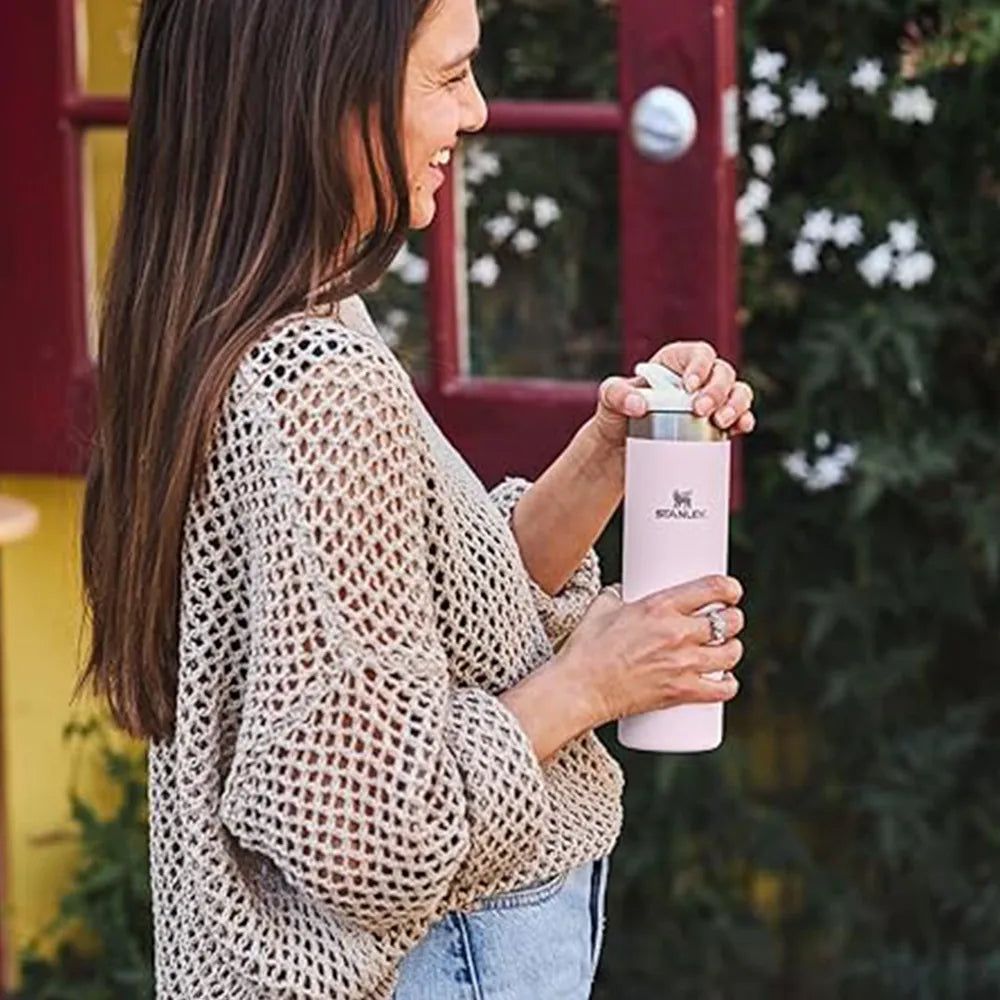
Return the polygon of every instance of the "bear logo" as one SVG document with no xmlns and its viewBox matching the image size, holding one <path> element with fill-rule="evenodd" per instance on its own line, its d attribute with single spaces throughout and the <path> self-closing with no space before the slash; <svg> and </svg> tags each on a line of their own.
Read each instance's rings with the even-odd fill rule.
<svg viewBox="0 0 1000 1000">
<path fill-rule="evenodd" d="M 693 490 L 684 491 L 674 490 L 673 495 L 673 500 L 675 508 L 686 510 L 691 510 L 693 507 Z"/>
</svg>

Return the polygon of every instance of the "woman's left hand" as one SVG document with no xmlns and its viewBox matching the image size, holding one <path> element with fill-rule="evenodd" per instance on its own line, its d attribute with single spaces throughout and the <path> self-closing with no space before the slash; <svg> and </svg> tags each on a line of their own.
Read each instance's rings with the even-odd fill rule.
<svg viewBox="0 0 1000 1000">
<path fill-rule="evenodd" d="M 754 394 L 748 383 L 739 380 L 732 365 L 719 357 L 709 343 L 681 341 L 666 345 L 652 357 L 651 362 L 664 365 L 683 377 L 686 389 L 694 395 L 694 411 L 698 416 L 709 417 L 716 426 L 733 434 L 748 434 L 754 429 L 756 422 L 752 409 Z M 602 440 L 614 448 L 624 448 L 629 417 L 642 417 L 647 411 L 646 401 L 633 389 L 647 385 L 640 377 L 611 376 L 601 384 L 597 409 L 593 423 Z"/>
</svg>

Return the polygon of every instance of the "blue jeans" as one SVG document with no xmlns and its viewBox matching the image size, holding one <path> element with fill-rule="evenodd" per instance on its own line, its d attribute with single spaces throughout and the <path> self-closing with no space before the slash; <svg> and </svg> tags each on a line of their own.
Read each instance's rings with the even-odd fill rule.
<svg viewBox="0 0 1000 1000">
<path fill-rule="evenodd" d="M 426 936 L 402 960 L 395 1000 L 588 1000 L 599 961 L 603 939 L 608 862 L 606 857 L 540 883 L 482 900 L 469 911 L 450 913 L 431 927 Z"/>
</svg>

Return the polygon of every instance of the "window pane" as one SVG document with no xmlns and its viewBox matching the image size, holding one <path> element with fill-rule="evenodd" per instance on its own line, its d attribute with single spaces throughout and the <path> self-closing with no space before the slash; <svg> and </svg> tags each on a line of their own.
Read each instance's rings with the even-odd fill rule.
<svg viewBox="0 0 1000 1000">
<path fill-rule="evenodd" d="M 476 69 L 485 93 L 491 98 L 614 100 L 617 96 L 617 9 L 619 0 L 545 0 L 485 0 L 481 4 L 483 27 L 482 51 L 476 62 Z"/>
<path fill-rule="evenodd" d="M 423 232 L 413 232 L 387 274 L 363 296 L 371 314 L 383 337 L 413 378 L 426 378 L 429 370 L 429 329 L 426 298 L 429 269 L 425 253 L 426 241 Z"/>
<path fill-rule="evenodd" d="M 107 266 L 120 208 L 125 164 L 126 133 L 123 128 L 89 130 L 85 133 L 82 148 L 83 215 L 82 226 L 86 280 L 88 331 L 88 342 L 92 358 L 96 356 L 99 292 Z"/>
<path fill-rule="evenodd" d="M 139 7 L 139 0 L 76 0 L 77 55 L 80 84 L 84 91 L 94 94 L 126 96 L 129 90 Z"/>
<path fill-rule="evenodd" d="M 97 332 L 101 288 L 108 264 L 120 210 L 126 151 L 126 130 L 119 128 L 90 129 L 84 135 L 82 149 L 83 216 L 81 229 L 83 233 L 89 345 L 91 356 L 96 358 Z M 429 348 L 426 297 L 428 266 L 424 254 L 425 240 L 422 233 L 414 233 L 390 271 L 364 298 L 384 337 L 413 377 L 426 377 L 429 365 Z"/>
<path fill-rule="evenodd" d="M 619 226 L 617 138 L 600 136 L 576 138 L 540 137 L 495 137 L 467 143 L 463 167 L 468 208 L 467 235 L 470 364 L 473 375 L 509 377 L 540 376 L 579 380 L 597 380 L 618 367 L 620 359 L 618 276 Z"/>
</svg>

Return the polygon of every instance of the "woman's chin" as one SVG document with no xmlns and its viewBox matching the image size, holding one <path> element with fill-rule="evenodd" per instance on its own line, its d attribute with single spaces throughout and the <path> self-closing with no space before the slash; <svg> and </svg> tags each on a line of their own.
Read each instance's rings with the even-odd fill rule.
<svg viewBox="0 0 1000 1000">
<path fill-rule="evenodd" d="M 410 228 L 414 230 L 422 230 L 430 226 L 436 216 L 436 203 L 433 195 L 426 192 L 420 192 L 411 200 L 411 217 Z"/>
</svg>

